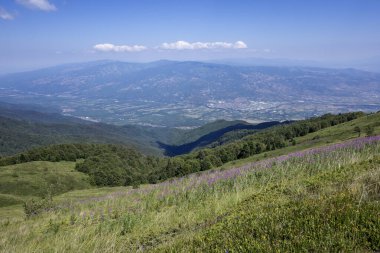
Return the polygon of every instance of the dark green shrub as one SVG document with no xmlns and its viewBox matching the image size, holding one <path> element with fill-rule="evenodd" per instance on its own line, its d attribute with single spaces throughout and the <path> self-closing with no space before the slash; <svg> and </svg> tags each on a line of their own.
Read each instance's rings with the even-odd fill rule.
<svg viewBox="0 0 380 253">
<path fill-rule="evenodd" d="M 32 199 L 24 202 L 23 206 L 25 215 L 26 215 L 26 218 L 29 218 L 37 215 L 43 212 L 53 208 L 53 202 L 51 198 L 45 198 L 43 199 L 38 200 L 36 199 Z"/>
</svg>

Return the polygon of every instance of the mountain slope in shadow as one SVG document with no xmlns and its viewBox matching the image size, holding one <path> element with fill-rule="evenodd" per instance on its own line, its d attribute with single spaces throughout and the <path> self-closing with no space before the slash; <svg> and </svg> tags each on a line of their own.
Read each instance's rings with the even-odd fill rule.
<svg viewBox="0 0 380 253">
<path fill-rule="evenodd" d="M 184 154 L 188 153 L 197 148 L 204 147 L 212 143 L 222 136 L 226 133 L 237 130 L 260 130 L 281 124 L 287 124 L 291 122 L 289 121 L 282 122 L 276 121 L 272 121 L 270 122 L 265 122 L 257 124 L 256 125 L 240 123 L 230 126 L 214 131 L 202 136 L 196 140 L 192 142 L 187 143 L 180 145 L 169 145 L 161 142 L 157 142 L 160 148 L 165 150 L 165 156 L 175 156 Z"/>
</svg>

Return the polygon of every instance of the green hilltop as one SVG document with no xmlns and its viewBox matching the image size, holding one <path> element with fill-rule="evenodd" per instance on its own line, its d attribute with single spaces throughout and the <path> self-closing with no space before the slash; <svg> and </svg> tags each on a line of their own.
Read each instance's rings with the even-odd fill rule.
<svg viewBox="0 0 380 253">
<path fill-rule="evenodd" d="M 0 206 L 5 206 L 13 204 L 22 203 L 24 200 L 35 197 L 44 197 L 49 194 L 56 195 L 65 192 L 79 189 L 83 189 L 91 187 L 88 176 L 75 170 L 75 163 L 66 161 L 56 162 L 34 161 L 15 165 L 3 166 L 0 170 Z"/>
</svg>

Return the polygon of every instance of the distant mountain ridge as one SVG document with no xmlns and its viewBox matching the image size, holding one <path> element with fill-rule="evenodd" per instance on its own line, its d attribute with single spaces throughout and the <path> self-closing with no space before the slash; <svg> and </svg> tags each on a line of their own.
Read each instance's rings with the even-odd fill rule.
<svg viewBox="0 0 380 253">
<path fill-rule="evenodd" d="M 98 61 L 81 64 L 70 64 L 28 72 L 5 75 L 0 77 L 0 100 L 17 103 L 41 104 L 57 108 L 67 115 L 91 119 L 116 124 L 146 124 L 154 126 L 185 127 L 195 127 L 220 119 L 246 119 L 266 121 L 275 121 L 291 119 L 301 119 L 330 112 L 361 111 L 375 111 L 380 109 L 380 74 L 352 69 L 333 69 L 310 67 L 240 66 L 190 61 L 186 62 L 162 61 L 147 63 L 132 63 L 112 61 Z"/>
<path fill-rule="evenodd" d="M 207 62 L 214 63 L 231 65 L 240 66 L 272 66 L 295 67 L 295 66 L 302 67 L 309 66 L 307 67 L 330 68 L 340 68 L 355 69 L 374 72 L 380 73 L 380 56 L 376 56 L 368 58 L 352 60 L 340 61 L 327 61 L 305 60 L 297 59 L 275 58 L 263 58 L 255 57 L 237 58 L 225 59 L 211 60 Z"/>
</svg>

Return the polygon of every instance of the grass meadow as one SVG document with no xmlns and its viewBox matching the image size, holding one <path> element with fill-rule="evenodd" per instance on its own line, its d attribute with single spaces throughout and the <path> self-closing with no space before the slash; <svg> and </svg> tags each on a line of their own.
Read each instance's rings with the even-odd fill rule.
<svg viewBox="0 0 380 253">
<path fill-rule="evenodd" d="M 335 144 L 308 149 L 222 169 L 217 169 L 170 180 L 154 185 L 142 185 L 138 188 L 126 187 L 92 189 L 71 191 L 53 198 L 53 204 L 37 214 L 27 218 L 15 210 L 14 216 L 1 215 L 0 226 L 0 252 L 278 252 L 289 251 L 346 252 L 350 251 L 365 252 L 380 250 L 380 202 L 380 136 L 358 138 Z M 7 207 L 8 211 L 2 207 L 1 214 L 12 211 L 12 207 Z"/>
</svg>

